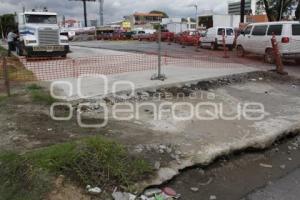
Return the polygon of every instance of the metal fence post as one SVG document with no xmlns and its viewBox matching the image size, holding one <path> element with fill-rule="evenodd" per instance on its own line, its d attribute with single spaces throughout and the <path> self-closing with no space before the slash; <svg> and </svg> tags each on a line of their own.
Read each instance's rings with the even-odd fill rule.
<svg viewBox="0 0 300 200">
<path fill-rule="evenodd" d="M 157 36 L 158 35 L 158 62 L 158 73 L 153 75 L 151 78 L 151 80 L 159 80 L 164 81 L 166 78 L 167 77 L 163 74 L 161 72 L 162 58 L 161 60 L 162 55 L 161 38 L 161 25 L 159 24 L 158 32 Z"/>
<path fill-rule="evenodd" d="M 226 30 L 222 31 L 222 37 L 223 49 L 224 53 L 223 58 L 229 58 L 226 45 L 225 31 Z"/>
<path fill-rule="evenodd" d="M 159 24 L 158 37 L 158 77 L 162 76 L 161 75 L 161 27 Z"/>
<path fill-rule="evenodd" d="M 10 96 L 11 95 L 10 90 L 9 73 L 8 75 L 7 61 L 4 55 L 3 58 L 3 73 L 5 88 L 6 88 L 7 96 Z"/>
</svg>

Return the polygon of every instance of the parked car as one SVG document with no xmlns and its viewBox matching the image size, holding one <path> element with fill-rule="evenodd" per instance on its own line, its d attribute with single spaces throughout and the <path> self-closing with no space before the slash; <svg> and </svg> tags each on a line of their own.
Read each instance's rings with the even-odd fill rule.
<svg viewBox="0 0 300 200">
<path fill-rule="evenodd" d="M 283 21 L 279 22 L 275 22 L 257 23 L 249 24 L 241 33 L 237 40 L 237 52 L 239 56 L 244 56 L 247 52 L 256 54 L 260 55 L 264 55 L 265 62 L 270 63 L 274 63 L 273 50 L 271 40 L 273 33 L 276 37 L 277 41 L 279 45 L 279 50 L 283 58 L 292 59 L 296 60 L 299 64 L 300 60 L 300 23 L 295 21 Z"/>
<path fill-rule="evenodd" d="M 136 33 L 133 31 L 129 31 L 127 32 L 123 32 L 123 34 L 126 40 L 127 39 L 128 41 L 128 39 L 132 39 L 132 36 Z"/>
<path fill-rule="evenodd" d="M 213 50 L 216 50 L 219 46 L 223 46 L 223 34 L 224 32 L 225 40 L 225 45 L 230 49 L 228 50 L 232 50 L 234 46 L 234 41 L 235 35 L 234 28 L 230 27 L 214 27 L 210 28 L 202 35 L 201 40 L 201 47 L 209 47 Z"/>
<path fill-rule="evenodd" d="M 172 32 L 167 31 L 169 30 L 162 30 L 161 35 L 161 40 L 164 41 L 173 41 L 174 39 L 175 34 Z"/>
<path fill-rule="evenodd" d="M 197 31 L 185 31 L 187 32 L 183 32 L 180 36 L 179 39 L 179 43 L 183 45 L 199 45 L 200 41 L 200 37 L 201 37 L 199 32 Z"/>
<path fill-rule="evenodd" d="M 136 31 L 135 34 L 132 35 L 132 39 L 135 40 L 141 40 L 144 35 L 146 35 L 145 31 Z"/>
</svg>

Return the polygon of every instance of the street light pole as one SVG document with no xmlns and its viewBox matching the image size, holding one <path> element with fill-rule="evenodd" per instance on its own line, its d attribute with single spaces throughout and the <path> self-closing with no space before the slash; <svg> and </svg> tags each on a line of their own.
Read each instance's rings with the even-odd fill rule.
<svg viewBox="0 0 300 200">
<path fill-rule="evenodd" d="M 240 11 L 240 18 L 241 16 L 240 21 L 242 23 L 244 23 L 245 15 L 245 0 L 241 0 Z"/>
<path fill-rule="evenodd" d="M 103 26 L 104 24 L 104 0 L 99 0 L 100 6 L 100 14 L 99 12 L 100 16 L 100 26 Z"/>
<path fill-rule="evenodd" d="M 83 4 L 84 14 L 84 22 L 86 28 L 87 26 L 87 15 L 86 4 L 86 0 L 83 0 Z"/>
<path fill-rule="evenodd" d="M 195 17 L 196 26 L 197 28 L 197 23 L 198 19 L 197 21 L 198 10 L 198 6 L 195 4 L 194 6 L 196 10 Z"/>
</svg>

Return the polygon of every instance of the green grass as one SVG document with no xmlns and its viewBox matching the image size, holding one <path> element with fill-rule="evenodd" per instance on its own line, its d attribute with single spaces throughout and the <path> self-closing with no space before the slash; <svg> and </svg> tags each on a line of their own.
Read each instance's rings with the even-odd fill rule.
<svg viewBox="0 0 300 200">
<path fill-rule="evenodd" d="M 34 83 L 35 84 L 31 84 L 26 87 L 26 89 L 30 91 L 33 90 L 38 90 L 42 89 L 42 87 Z"/>
<path fill-rule="evenodd" d="M 50 92 L 45 91 L 42 87 L 35 84 L 30 84 L 32 85 L 27 86 L 27 88 L 26 88 L 33 102 L 40 103 L 44 103 L 48 105 L 50 105 L 56 101 L 49 93 Z"/>
<path fill-rule="evenodd" d="M 29 70 L 28 71 L 20 61 L 19 58 L 13 55 L 11 57 L 7 57 L 8 75 L 10 80 L 13 81 L 35 81 L 36 79 L 35 75 Z M 1 56 L 1 55 L 6 56 L 7 56 L 8 51 L 1 46 L 0 47 L 0 58 Z M 0 77 L 3 77 L 3 70 L 0 70 Z"/>
<path fill-rule="evenodd" d="M 103 189 L 115 186 L 121 186 L 126 187 L 130 191 L 135 182 L 141 180 L 153 172 L 148 162 L 142 159 L 130 156 L 125 148 L 121 145 L 115 142 L 99 137 L 91 137 L 76 142 L 64 143 L 33 151 L 23 155 L 19 155 L 12 153 L 4 153 L 0 154 L 1 169 L 0 172 L 0 200 L 20 200 L 37 200 L 42 198 L 44 194 L 48 192 L 51 185 L 51 177 L 63 174 L 73 181 L 84 187 L 88 184 L 101 187 Z"/>
<path fill-rule="evenodd" d="M 8 97 L 3 95 L 0 95 L 0 103 L 6 100 Z"/>
<path fill-rule="evenodd" d="M 50 191 L 51 186 L 52 182 L 48 172 L 37 168 L 33 168 L 26 159 L 26 158 L 17 154 L 13 153 L 0 153 L 0 159 L 1 163 L 0 178 L 1 185 L 0 186 L 0 200 L 38 200 L 42 199 L 47 192 Z"/>
<path fill-rule="evenodd" d="M 6 49 L 1 46 L 0 47 L 0 56 L 4 55 L 8 55 L 6 54 L 8 53 Z"/>
</svg>

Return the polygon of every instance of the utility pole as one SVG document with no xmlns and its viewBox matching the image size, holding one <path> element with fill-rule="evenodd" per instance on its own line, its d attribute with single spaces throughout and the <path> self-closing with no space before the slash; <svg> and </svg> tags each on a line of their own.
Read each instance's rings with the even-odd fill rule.
<svg viewBox="0 0 300 200">
<path fill-rule="evenodd" d="M 241 19 L 240 17 L 240 23 L 244 23 L 245 15 L 245 0 L 241 0 L 240 11 L 240 15 Z"/>
<path fill-rule="evenodd" d="M 100 11 L 99 15 L 100 13 L 100 26 L 103 26 L 104 24 L 104 0 L 99 0 L 100 7 L 99 11 Z"/>
<path fill-rule="evenodd" d="M 97 0 L 68 0 L 71 1 L 82 1 L 83 2 L 84 16 L 84 23 L 86 28 L 88 24 L 87 23 L 87 10 L 86 6 L 87 4 L 85 3 L 90 2 L 94 2 Z"/>
<path fill-rule="evenodd" d="M 195 4 L 194 6 L 196 11 L 195 12 L 195 18 L 196 26 L 197 28 L 197 23 L 198 19 L 197 21 L 198 10 L 198 6 Z"/>
<path fill-rule="evenodd" d="M 86 4 L 86 0 L 83 0 L 83 4 L 84 14 L 84 22 L 86 28 L 87 26 L 87 15 Z"/>
</svg>

